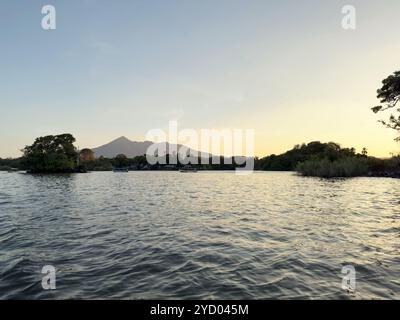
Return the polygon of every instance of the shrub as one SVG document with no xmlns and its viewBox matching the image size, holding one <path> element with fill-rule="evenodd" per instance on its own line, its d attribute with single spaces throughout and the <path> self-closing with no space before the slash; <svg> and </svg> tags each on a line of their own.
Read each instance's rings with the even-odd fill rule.
<svg viewBox="0 0 400 320">
<path fill-rule="evenodd" d="M 363 176 L 368 174 L 368 159 L 361 157 L 357 158 L 353 157 L 348 157 L 332 161 L 328 159 L 312 160 L 308 160 L 299 164 L 296 168 L 297 172 L 304 176 L 311 176 L 327 178 L 340 177 L 348 177 Z"/>
</svg>

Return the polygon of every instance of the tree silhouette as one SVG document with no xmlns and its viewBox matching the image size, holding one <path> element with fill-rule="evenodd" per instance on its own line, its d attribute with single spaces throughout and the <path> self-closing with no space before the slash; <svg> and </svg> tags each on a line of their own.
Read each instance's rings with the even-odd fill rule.
<svg viewBox="0 0 400 320">
<path fill-rule="evenodd" d="M 24 155 L 23 158 L 23 162 L 29 172 L 38 173 L 47 173 L 70 172 L 74 171 L 77 166 L 77 157 L 78 155 L 76 149 L 73 144 L 75 142 L 75 138 L 70 134 L 64 134 L 53 136 L 53 135 L 37 138 L 31 146 L 26 146 L 23 150 Z"/>
<path fill-rule="evenodd" d="M 79 154 L 80 161 L 86 162 L 89 161 L 93 161 L 95 160 L 95 156 L 93 151 L 91 149 L 85 148 L 86 149 L 82 149 Z"/>
<path fill-rule="evenodd" d="M 400 100 L 400 71 L 397 71 L 382 81 L 383 86 L 376 92 L 378 93 L 377 97 L 383 105 L 376 106 L 371 109 L 375 113 L 395 108 Z M 388 121 L 380 120 L 379 121 L 388 128 L 400 131 L 400 114 L 396 115 L 392 113 L 390 116 Z M 397 108 L 395 112 L 400 113 L 400 108 Z M 395 140 L 400 141 L 400 136 Z"/>
<path fill-rule="evenodd" d="M 122 168 L 128 166 L 129 164 L 128 158 L 124 154 L 120 154 L 116 156 L 114 160 L 115 160 L 115 164 L 116 168 Z"/>
</svg>

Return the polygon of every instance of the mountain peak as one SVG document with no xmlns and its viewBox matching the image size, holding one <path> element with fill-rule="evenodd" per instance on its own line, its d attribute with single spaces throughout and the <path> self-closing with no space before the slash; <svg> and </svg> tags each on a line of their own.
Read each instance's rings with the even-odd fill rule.
<svg viewBox="0 0 400 320">
<path fill-rule="evenodd" d="M 122 136 L 112 141 L 113 142 L 118 142 L 127 141 L 131 142 L 131 140 L 130 140 L 124 136 Z"/>
<path fill-rule="evenodd" d="M 136 156 L 140 156 L 145 154 L 148 148 L 152 143 L 150 142 L 140 142 L 132 141 L 125 137 L 126 136 L 122 136 L 106 144 L 96 148 L 92 149 L 96 157 L 102 156 L 108 158 L 113 158 L 119 154 L 123 154 L 130 158 L 132 158 Z"/>
<path fill-rule="evenodd" d="M 124 154 L 129 158 L 133 158 L 133 157 L 145 155 L 148 149 L 154 142 L 148 141 L 139 142 L 137 141 L 132 141 L 125 137 L 126 136 L 122 136 L 104 145 L 92 149 L 92 150 L 97 158 L 101 156 L 108 158 L 113 158 L 120 154 Z M 166 143 L 168 147 L 172 146 L 168 143 Z M 178 149 L 182 145 L 177 145 Z"/>
</svg>

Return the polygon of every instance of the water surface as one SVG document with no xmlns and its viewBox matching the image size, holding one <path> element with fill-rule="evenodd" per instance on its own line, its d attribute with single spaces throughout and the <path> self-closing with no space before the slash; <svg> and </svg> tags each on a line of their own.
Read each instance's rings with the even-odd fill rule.
<svg viewBox="0 0 400 320">
<path fill-rule="evenodd" d="M 204 172 L 183 174 L 178 172 L 141 172 L 119 173 L 104 172 L 72 175 L 46 175 L 40 176 L 17 173 L 0 173 L 0 299 L 47 299 L 91 299 L 95 298 L 130 299 L 353 299 L 400 299 L 400 180 L 380 178 L 360 178 L 345 180 L 325 180 L 298 177 L 292 173 L 262 172 L 247 176 L 238 176 L 231 172 Z M 52 264 L 57 270 L 57 291 L 44 291 L 41 286 L 41 267 Z M 341 270 L 344 265 L 353 265 L 357 272 L 357 289 L 355 293 L 343 292 Z"/>
</svg>

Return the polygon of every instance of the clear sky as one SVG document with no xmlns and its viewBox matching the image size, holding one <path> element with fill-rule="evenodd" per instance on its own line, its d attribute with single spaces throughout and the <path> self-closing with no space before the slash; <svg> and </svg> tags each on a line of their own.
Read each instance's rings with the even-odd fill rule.
<svg viewBox="0 0 400 320">
<path fill-rule="evenodd" d="M 256 154 L 261 156 L 285 151 L 296 144 L 315 140 L 337 142 L 360 151 L 365 146 L 372 155 L 385 156 L 400 149 L 399 144 L 393 141 L 397 134 L 377 123 L 378 117 L 369 108 L 377 104 L 376 93 L 382 79 L 400 68 L 400 0 L 354 0 L 350 1 L 328 0 L 131 0 L 100 1 L 92 0 L 44 1 L 0 0 L 0 157 L 17 156 L 20 149 L 29 144 L 38 136 L 68 132 L 75 136 L 79 147 L 96 147 L 123 135 L 133 140 L 143 140 L 148 129 L 167 127 L 169 120 L 178 119 L 180 128 L 231 128 L 254 129 L 256 133 Z M 46 4 L 54 5 L 57 11 L 57 30 L 45 31 L 41 28 L 41 7 Z M 353 4 L 357 10 L 357 29 L 346 31 L 341 27 L 342 5 Z"/>
</svg>

